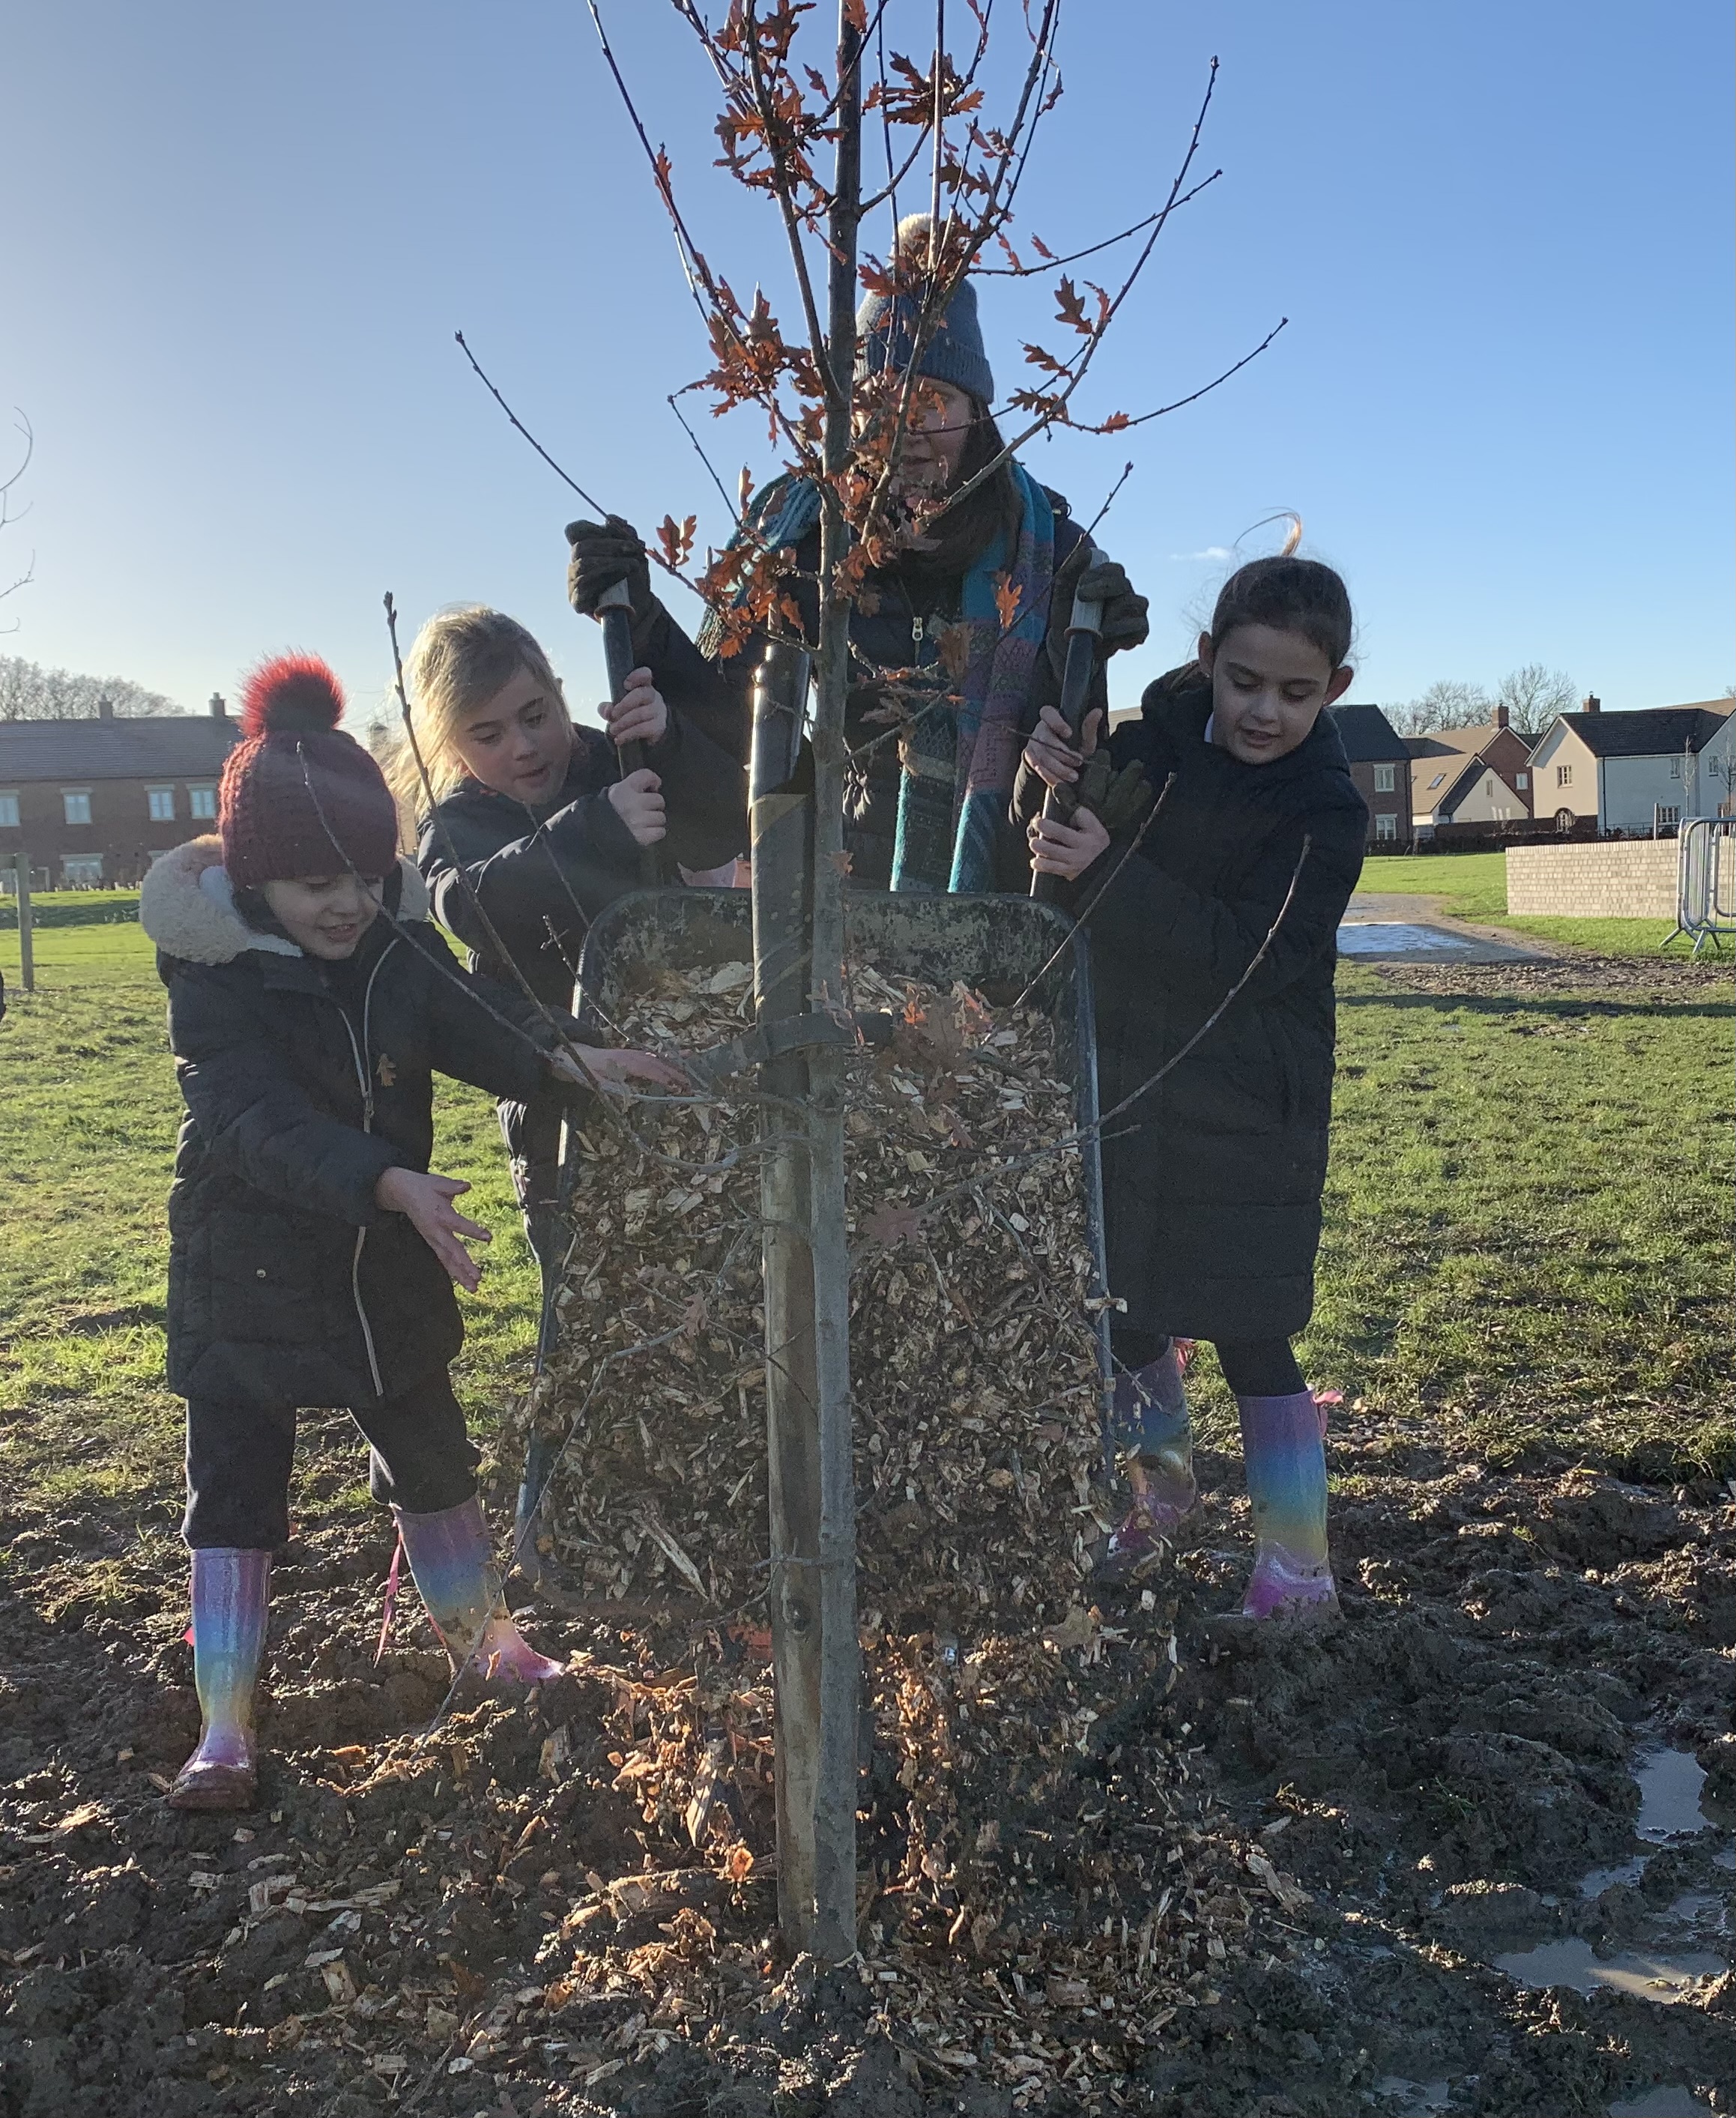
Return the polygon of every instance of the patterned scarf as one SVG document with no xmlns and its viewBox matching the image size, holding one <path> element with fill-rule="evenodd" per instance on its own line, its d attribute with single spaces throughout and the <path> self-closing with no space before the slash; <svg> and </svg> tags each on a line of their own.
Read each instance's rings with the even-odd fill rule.
<svg viewBox="0 0 1736 2118">
<path fill-rule="evenodd" d="M 978 557 L 963 578 L 961 621 L 969 633 L 965 671 L 955 711 L 930 710 L 916 719 L 900 739 L 901 776 L 891 888 L 930 894 L 993 890 L 996 879 L 995 853 L 1012 795 L 1021 744 L 1021 724 L 1046 631 L 1054 566 L 1054 525 L 1052 507 L 1042 487 L 1016 462 L 1012 472 L 1021 504 L 1020 527 L 1010 566 L 1003 532 Z M 792 477 L 766 488 L 749 508 L 750 534 L 769 549 L 798 544 L 819 520 L 819 493 L 809 481 Z M 704 652 L 711 622 L 699 639 Z"/>
</svg>

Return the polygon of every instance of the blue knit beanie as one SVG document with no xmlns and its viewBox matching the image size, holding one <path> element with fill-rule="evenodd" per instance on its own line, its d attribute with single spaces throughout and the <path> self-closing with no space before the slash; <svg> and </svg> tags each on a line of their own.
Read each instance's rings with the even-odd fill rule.
<svg viewBox="0 0 1736 2118">
<path fill-rule="evenodd" d="M 986 407 L 994 401 L 994 385 L 979 323 L 975 290 L 967 277 L 957 288 L 921 357 L 919 373 L 961 389 Z M 858 313 L 857 380 L 886 370 L 901 371 L 910 367 L 921 308 L 919 295 L 871 294 L 864 298 Z M 930 238 L 931 217 L 918 213 L 900 221 L 895 240 L 895 256 L 906 257 L 920 247 L 926 252 Z"/>
</svg>

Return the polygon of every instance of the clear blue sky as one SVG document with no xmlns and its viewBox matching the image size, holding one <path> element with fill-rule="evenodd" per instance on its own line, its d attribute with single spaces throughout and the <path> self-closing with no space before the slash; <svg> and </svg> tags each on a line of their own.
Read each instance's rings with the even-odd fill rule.
<svg viewBox="0 0 1736 2118">
<path fill-rule="evenodd" d="M 9 204 L 0 238 L 0 406 L 21 405 L 38 434 L 27 519 L 0 543 L 0 578 L 35 552 L 35 581 L 0 610 L 20 623 L 0 650 L 141 682 L 195 706 L 262 652 L 293 643 L 329 655 L 366 719 L 385 695 L 382 592 L 392 588 L 410 627 L 444 601 L 495 601 L 537 630 L 582 701 L 600 684 L 595 636 L 563 602 L 565 492 L 500 419 L 451 342 L 460 326 L 555 456 L 640 526 L 693 509 L 717 537 L 724 510 L 663 401 L 706 365 L 696 317 L 580 0 L 312 0 L 273 9 L 200 0 L 13 2 L 7 9 Z M 1359 611 L 1361 698 L 1405 700 L 1439 677 L 1493 681 L 1525 660 L 1562 667 L 1613 709 L 1704 698 L 1731 683 L 1731 16 L 1724 0 L 1465 0 L 1450 8 L 1364 0 L 1206 5 L 1071 0 L 1062 102 L 1026 183 L 1027 221 L 1057 251 L 1136 219 L 1165 187 L 1213 53 L 1224 64 L 1202 164 L 1224 176 L 1173 226 L 1099 366 L 1098 408 L 1142 410 L 1203 382 L 1287 314 L 1290 326 L 1258 363 L 1203 402 L 1139 432 L 1136 471 L 1102 532 L 1153 601 L 1153 643 L 1115 668 L 1118 701 L 1179 658 L 1239 534 L 1276 506 L 1303 511 L 1312 549 L 1345 571 Z M 775 229 L 713 169 L 708 76 L 673 9 L 655 0 L 608 0 L 616 41 L 706 241 L 735 283 L 789 303 Z M 1130 452 L 1126 441 L 1062 439 L 1029 459 L 1089 517 Z M 993 280 L 981 300 L 1000 390 L 1021 381 L 1018 340 L 1044 331 L 1038 292 Z M 712 431 L 725 477 L 771 460 L 751 433 Z M 920 46 L 927 6 L 892 0 L 891 43 Z"/>
</svg>

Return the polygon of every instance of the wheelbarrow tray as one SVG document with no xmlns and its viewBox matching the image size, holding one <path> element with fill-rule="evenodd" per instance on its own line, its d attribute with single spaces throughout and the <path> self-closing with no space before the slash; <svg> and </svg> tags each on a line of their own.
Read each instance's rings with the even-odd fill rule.
<svg viewBox="0 0 1736 2118">
<path fill-rule="evenodd" d="M 1100 1152 L 1095 1128 L 1099 1112 L 1094 1004 L 1086 941 L 1062 910 L 1025 897 L 997 895 L 934 895 L 851 890 L 846 901 L 847 954 L 890 978 L 918 981 L 944 992 L 961 980 L 993 1006 L 1007 1006 L 1031 987 L 1028 1002 L 1051 1019 L 1058 1069 L 1072 1089 L 1076 1122 L 1086 1133 L 1078 1144 L 1093 1298 L 1100 1300 L 1108 1289 Z M 582 949 L 573 1010 L 588 1035 L 606 1040 L 632 982 L 647 969 L 689 970 L 752 960 L 752 903 L 745 890 L 664 889 L 635 891 L 614 900 L 595 918 Z M 532 1437 L 520 1505 L 521 1523 L 527 1524 L 547 1476 L 546 1449 Z M 1105 1392 L 1110 1372 L 1107 1311 L 1099 1307 L 1093 1320 Z M 521 1539 L 521 1563 L 534 1579 L 536 1564 Z"/>
</svg>

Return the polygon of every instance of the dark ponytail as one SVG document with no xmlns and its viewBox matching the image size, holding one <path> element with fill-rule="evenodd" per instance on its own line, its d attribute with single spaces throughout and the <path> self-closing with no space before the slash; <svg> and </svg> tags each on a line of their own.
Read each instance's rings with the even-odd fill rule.
<svg viewBox="0 0 1736 2118">
<path fill-rule="evenodd" d="M 1259 558 L 1241 567 L 1224 584 L 1215 607 L 1208 633 L 1215 650 L 1237 627 L 1255 624 L 1302 634 L 1325 655 L 1331 669 L 1338 670 L 1349 657 L 1353 627 L 1351 606 L 1344 581 L 1334 570 L 1317 562 L 1286 556 Z"/>
</svg>

